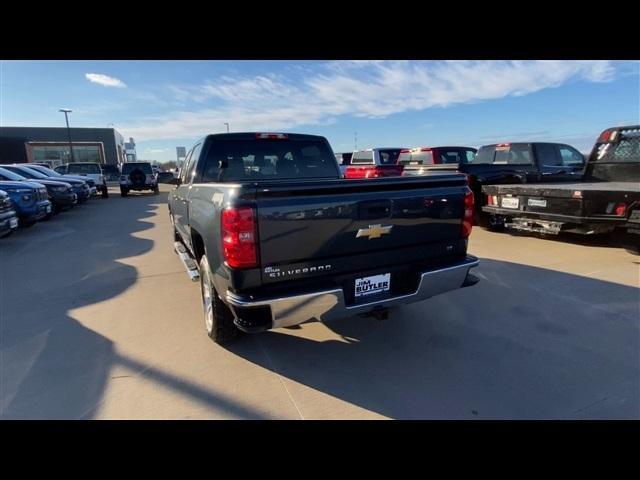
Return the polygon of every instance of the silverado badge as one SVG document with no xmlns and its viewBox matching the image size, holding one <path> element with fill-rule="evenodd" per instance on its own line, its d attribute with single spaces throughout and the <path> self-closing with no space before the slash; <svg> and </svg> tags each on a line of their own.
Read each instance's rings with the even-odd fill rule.
<svg viewBox="0 0 640 480">
<path fill-rule="evenodd" d="M 369 239 L 373 239 L 380 238 L 384 234 L 389 234 L 394 226 L 390 225 L 388 226 L 384 226 L 377 224 L 379 225 L 371 225 L 367 228 L 359 229 L 356 235 L 356 238 L 363 237 L 368 237 Z"/>
</svg>

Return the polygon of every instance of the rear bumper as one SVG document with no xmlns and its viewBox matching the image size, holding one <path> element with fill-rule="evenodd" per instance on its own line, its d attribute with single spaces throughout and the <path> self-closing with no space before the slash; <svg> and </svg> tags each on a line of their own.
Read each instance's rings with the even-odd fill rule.
<svg viewBox="0 0 640 480">
<path fill-rule="evenodd" d="M 478 281 L 477 277 L 469 274 L 470 269 L 478 266 L 479 262 L 477 258 L 468 255 L 465 260 L 450 266 L 422 272 L 417 290 L 410 294 L 393 297 L 369 303 L 347 306 L 343 289 L 337 289 L 294 296 L 269 299 L 256 301 L 248 299 L 230 292 L 226 293 L 226 302 L 233 308 L 239 308 L 270 307 L 271 321 L 271 326 L 252 329 L 250 325 L 243 326 L 239 325 L 243 330 L 253 331 L 290 326 L 302 323 L 313 318 L 323 321 L 329 321 L 392 306 L 418 302 L 449 291 L 473 285 Z"/>
<path fill-rule="evenodd" d="M 576 224 L 608 224 L 620 226 L 625 224 L 627 221 L 626 217 L 604 216 L 575 216 L 559 214 L 540 212 L 523 211 L 514 209 L 507 209 L 490 206 L 485 206 L 481 209 L 487 213 L 498 215 L 531 219 L 536 219 Z"/>
</svg>

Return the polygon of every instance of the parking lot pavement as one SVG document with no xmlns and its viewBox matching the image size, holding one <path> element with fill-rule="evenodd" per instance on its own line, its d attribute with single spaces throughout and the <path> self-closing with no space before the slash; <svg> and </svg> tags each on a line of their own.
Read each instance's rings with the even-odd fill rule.
<svg viewBox="0 0 640 480">
<path fill-rule="evenodd" d="M 316 322 L 245 337 L 225 350 L 207 339 L 201 313 L 199 285 L 190 282 L 172 249 L 166 203 L 167 185 L 159 197 L 146 192 L 122 198 L 114 188 L 109 199 L 96 199 L 0 241 L 1 418 L 245 418 L 366 419 L 381 418 L 472 419 L 523 418 L 527 419 L 640 418 L 640 258 L 621 248 L 602 245 L 600 240 L 549 240 L 519 235 L 491 233 L 474 227 L 470 251 L 481 258 L 479 285 L 392 310 L 389 320 L 355 317 L 325 325 Z"/>
</svg>

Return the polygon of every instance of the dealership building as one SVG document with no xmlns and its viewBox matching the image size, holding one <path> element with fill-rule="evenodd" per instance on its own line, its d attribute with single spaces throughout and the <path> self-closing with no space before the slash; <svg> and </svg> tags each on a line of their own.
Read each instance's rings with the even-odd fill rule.
<svg viewBox="0 0 640 480">
<path fill-rule="evenodd" d="M 73 159 L 77 162 L 94 162 L 104 164 L 119 165 L 127 161 L 127 153 L 130 158 L 135 158 L 135 144 L 132 138 L 125 147 L 124 137 L 113 128 L 72 128 L 68 129 L 64 127 L 9 127 L 1 126 L 0 131 L 0 164 L 32 162 L 49 162 L 55 166 L 66 163 L 70 163 L 72 159 L 69 137 L 71 137 L 71 145 L 73 152 Z"/>
</svg>

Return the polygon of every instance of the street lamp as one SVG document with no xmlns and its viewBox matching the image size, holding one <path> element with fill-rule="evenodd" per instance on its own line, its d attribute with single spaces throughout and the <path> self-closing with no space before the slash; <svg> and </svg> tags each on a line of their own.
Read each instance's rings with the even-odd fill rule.
<svg viewBox="0 0 640 480">
<path fill-rule="evenodd" d="M 75 163 L 75 161 L 72 143 L 71 136 L 68 119 L 68 113 L 70 113 L 73 111 L 70 109 L 59 109 L 59 112 L 63 112 L 65 116 L 66 126 L 67 128 L 68 138 L 70 149 L 71 159 L 72 163 Z"/>
<path fill-rule="evenodd" d="M 225 121 L 224 125 L 226 125 L 227 131 L 228 134 L 229 132 L 229 123 L 226 123 Z"/>
</svg>

